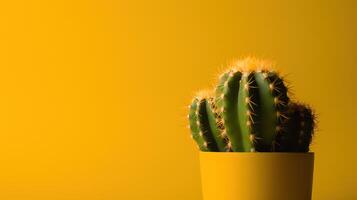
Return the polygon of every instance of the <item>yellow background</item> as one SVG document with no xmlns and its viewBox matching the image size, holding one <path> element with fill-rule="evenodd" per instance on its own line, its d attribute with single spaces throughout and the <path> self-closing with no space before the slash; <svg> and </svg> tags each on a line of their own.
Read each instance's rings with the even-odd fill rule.
<svg viewBox="0 0 357 200">
<path fill-rule="evenodd" d="M 313 195 L 316 200 L 357 198 L 356 114 L 357 34 L 357 10 L 354 1 L 194 1 L 190 0 L 114 1 L 103 0 L 61 1 L 24 1 L 1 1 L 0 7 L 0 199 L 7 200 L 121 199 L 126 200 L 142 199 L 199 200 L 201 196 L 199 175 L 198 154 L 186 127 L 186 107 L 195 91 L 215 83 L 215 77 L 220 68 L 236 58 L 246 55 L 253 55 L 274 60 L 291 82 L 298 99 L 311 103 L 319 114 L 319 131 L 312 147 L 316 154 L 314 189 Z"/>
</svg>

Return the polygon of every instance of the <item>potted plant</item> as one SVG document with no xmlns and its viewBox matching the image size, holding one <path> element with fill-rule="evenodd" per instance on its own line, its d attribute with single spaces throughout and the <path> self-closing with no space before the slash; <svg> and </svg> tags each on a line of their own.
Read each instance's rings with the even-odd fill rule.
<svg viewBox="0 0 357 200">
<path fill-rule="evenodd" d="M 314 157 L 314 154 L 309 152 L 309 147 L 313 136 L 315 124 L 315 115 L 309 106 L 290 100 L 287 87 L 283 78 L 276 72 L 270 69 L 270 65 L 266 62 L 251 58 L 247 58 L 238 62 L 235 66 L 223 73 L 220 77 L 214 92 L 201 92 L 194 99 L 189 107 L 189 126 L 194 140 L 197 144 L 200 151 L 200 159 L 203 195 L 205 200 L 311 200 Z"/>
</svg>

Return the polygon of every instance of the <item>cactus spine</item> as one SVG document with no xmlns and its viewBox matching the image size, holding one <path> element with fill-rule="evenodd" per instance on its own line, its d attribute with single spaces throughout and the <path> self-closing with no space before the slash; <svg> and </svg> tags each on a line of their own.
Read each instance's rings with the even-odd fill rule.
<svg viewBox="0 0 357 200">
<path fill-rule="evenodd" d="M 288 95 L 288 89 L 285 84 L 283 79 L 278 73 L 264 69 L 262 70 L 242 69 L 249 65 L 262 67 L 264 63 L 249 59 L 247 59 L 242 62 L 245 66 L 237 70 L 234 68 L 226 72 L 221 75 L 215 90 L 215 97 L 209 96 L 195 98 L 191 104 L 189 117 L 192 136 L 202 151 L 234 151 L 247 152 L 256 151 L 260 152 L 283 151 L 308 152 L 315 125 L 314 116 L 310 108 L 302 105 L 290 102 Z"/>
</svg>

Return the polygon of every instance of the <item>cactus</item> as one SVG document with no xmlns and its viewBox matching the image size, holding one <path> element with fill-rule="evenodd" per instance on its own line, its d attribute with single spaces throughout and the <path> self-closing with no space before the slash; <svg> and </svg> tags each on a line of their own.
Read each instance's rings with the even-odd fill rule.
<svg viewBox="0 0 357 200">
<path fill-rule="evenodd" d="M 240 66 L 232 68 L 221 75 L 216 88 L 214 97 L 211 95 L 201 95 L 194 99 L 190 107 L 189 121 L 193 138 L 197 143 L 201 151 L 216 151 L 263 152 L 279 151 L 290 152 L 308 152 L 315 125 L 314 116 L 310 108 L 304 105 L 290 102 L 288 95 L 288 89 L 282 77 L 277 73 L 266 68 L 267 63 L 248 58 L 239 63 Z"/>
</svg>

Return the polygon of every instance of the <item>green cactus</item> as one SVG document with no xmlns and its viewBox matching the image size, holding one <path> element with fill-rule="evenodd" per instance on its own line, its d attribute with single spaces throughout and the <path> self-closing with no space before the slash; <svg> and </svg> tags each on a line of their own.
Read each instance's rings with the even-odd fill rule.
<svg viewBox="0 0 357 200">
<path fill-rule="evenodd" d="M 264 62 L 248 59 L 243 61 L 243 67 L 238 70 L 234 68 L 225 72 L 221 75 L 216 88 L 214 98 L 211 96 L 196 98 L 190 107 L 190 124 L 192 135 L 202 151 L 217 151 L 260 152 L 283 151 L 308 152 L 315 124 L 314 120 L 314 116 L 310 108 L 302 105 L 290 102 L 288 95 L 288 89 L 285 84 L 283 78 L 276 72 L 265 69 L 252 70 L 251 67 L 256 68 L 260 68 L 265 67 Z"/>
</svg>

